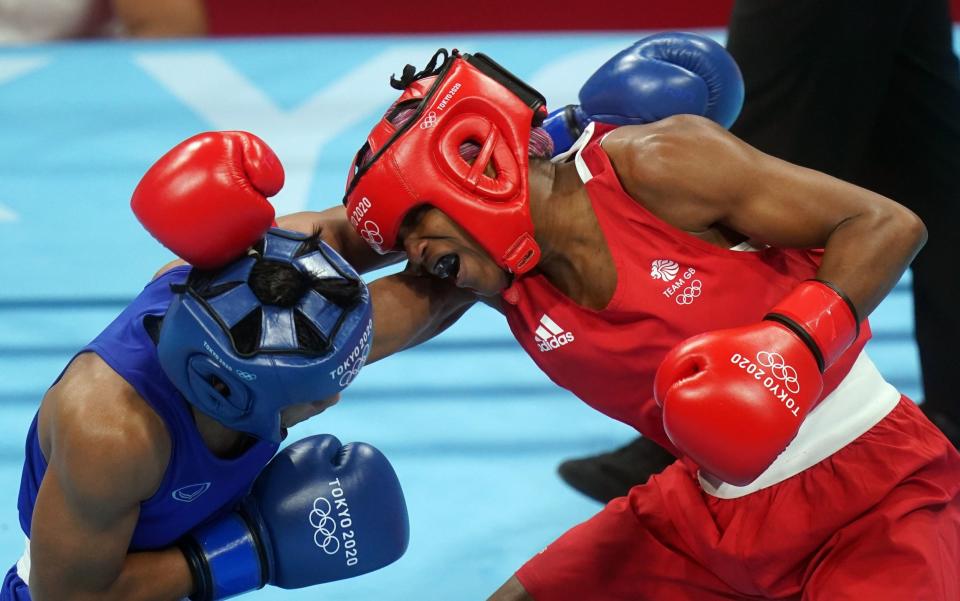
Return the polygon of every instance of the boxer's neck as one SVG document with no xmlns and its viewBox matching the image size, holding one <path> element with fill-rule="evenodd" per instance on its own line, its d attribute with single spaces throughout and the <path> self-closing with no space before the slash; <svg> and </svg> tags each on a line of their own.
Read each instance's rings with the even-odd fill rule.
<svg viewBox="0 0 960 601">
<path fill-rule="evenodd" d="M 543 161 L 532 161 L 530 172 L 530 205 L 536 240 L 541 250 L 541 258 L 536 268 L 559 290 L 578 304 L 596 309 L 605 307 L 616 285 L 615 269 L 589 197 L 573 163 L 556 164 Z"/>
<path fill-rule="evenodd" d="M 227 428 L 195 407 L 190 406 L 201 438 L 211 453 L 222 459 L 228 459 L 240 456 L 253 444 L 254 440 L 250 435 Z"/>
</svg>

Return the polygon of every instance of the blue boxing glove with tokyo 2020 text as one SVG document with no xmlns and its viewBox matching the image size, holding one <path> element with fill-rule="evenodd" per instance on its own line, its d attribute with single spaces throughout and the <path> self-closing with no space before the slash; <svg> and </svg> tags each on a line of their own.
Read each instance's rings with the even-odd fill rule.
<svg viewBox="0 0 960 601">
<path fill-rule="evenodd" d="M 230 515 L 194 530 L 179 542 L 194 577 L 193 601 L 211 601 L 223 599 L 261 588 L 266 584 L 292 589 L 354 577 L 382 568 L 400 558 L 408 547 L 409 529 L 405 500 L 397 477 L 391 465 L 380 451 L 364 443 L 341 444 L 333 435 L 315 435 L 292 444 L 278 453 L 257 477 L 251 492 Z"/>
</svg>

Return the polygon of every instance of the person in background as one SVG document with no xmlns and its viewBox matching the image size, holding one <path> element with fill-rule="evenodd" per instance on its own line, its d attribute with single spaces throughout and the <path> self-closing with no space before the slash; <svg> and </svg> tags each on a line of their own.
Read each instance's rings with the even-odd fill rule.
<svg viewBox="0 0 960 601">
<path fill-rule="evenodd" d="M 202 37 L 207 33 L 207 22 L 204 2 L 200 0 L 166 0 L 159 2 L 136 0 L 6 0 L 0 4 L 0 45 L 37 43 L 60 40 L 121 37 L 147 38 Z"/>
</svg>

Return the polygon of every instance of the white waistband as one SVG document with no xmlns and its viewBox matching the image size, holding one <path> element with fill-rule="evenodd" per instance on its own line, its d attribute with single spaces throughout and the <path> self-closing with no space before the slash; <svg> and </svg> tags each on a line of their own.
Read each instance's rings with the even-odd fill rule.
<svg viewBox="0 0 960 601">
<path fill-rule="evenodd" d="M 707 493 L 720 498 L 729 499 L 741 497 L 771 486 L 795 475 L 827 458 L 866 432 L 892 411 L 902 397 L 895 387 L 885 381 L 864 350 L 840 384 L 809 413 L 794 439 L 768 469 L 750 484 L 738 487 L 705 475 L 701 472 L 698 476 L 702 488 Z"/>
<path fill-rule="evenodd" d="M 31 561 L 30 560 L 30 539 L 25 537 L 25 549 L 23 554 L 16 563 L 17 574 L 23 582 L 29 586 L 29 578 Z"/>
</svg>

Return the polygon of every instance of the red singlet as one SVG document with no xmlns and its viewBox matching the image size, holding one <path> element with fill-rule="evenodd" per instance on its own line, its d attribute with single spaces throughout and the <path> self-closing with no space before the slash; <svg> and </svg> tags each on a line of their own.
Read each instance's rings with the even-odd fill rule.
<svg viewBox="0 0 960 601">
<path fill-rule="evenodd" d="M 808 415 L 792 443 L 756 481 L 742 488 L 704 477 L 689 462 L 679 461 L 609 504 L 592 519 L 572 529 L 527 562 L 515 576 L 536 601 L 633 601 L 639 599 L 698 601 L 773 599 L 784 601 L 903 600 L 955 601 L 960 598 L 960 455 L 911 402 L 886 383 L 862 349 L 870 334 L 865 322 L 860 338 L 825 375 L 824 399 Z M 660 410 L 651 398 L 654 374 L 665 352 L 681 341 L 700 332 L 755 323 L 800 281 L 812 277 L 818 268 L 820 252 L 767 248 L 741 251 L 716 247 L 664 223 L 624 192 L 603 149 L 587 129 L 576 162 L 615 263 L 618 280 L 614 296 L 603 311 L 578 307 L 537 273 L 520 279 L 505 294 L 503 307 L 515 337 L 552 380 L 600 411 L 630 425 L 674 451 L 662 427 Z"/>
<path fill-rule="evenodd" d="M 608 127 L 578 141 L 576 163 L 615 264 L 618 282 L 609 306 L 599 311 L 579 306 L 553 287 L 544 275 L 535 272 L 518 280 L 505 296 L 503 307 L 512 332 L 529 355 L 552 380 L 604 414 L 630 425 L 677 454 L 663 430 L 660 410 L 652 397 L 655 372 L 663 357 L 673 346 L 698 333 L 756 323 L 800 282 L 815 276 L 822 251 L 769 248 L 741 250 L 719 248 L 662 221 L 624 191 L 600 142 Z M 823 397 L 832 391 L 847 373 L 871 334 L 865 321 L 860 337 L 825 374 Z"/>
</svg>

